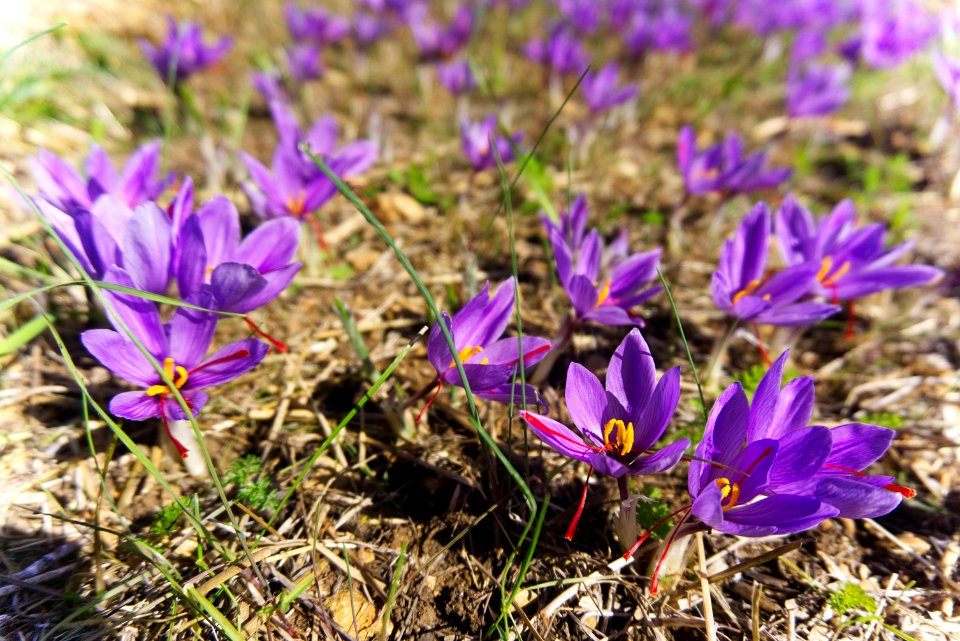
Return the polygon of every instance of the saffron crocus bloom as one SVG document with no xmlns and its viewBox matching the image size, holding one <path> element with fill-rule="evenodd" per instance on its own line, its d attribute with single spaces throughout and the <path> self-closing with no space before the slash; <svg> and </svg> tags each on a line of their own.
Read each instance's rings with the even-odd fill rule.
<svg viewBox="0 0 960 641">
<path fill-rule="evenodd" d="M 761 202 L 745 217 L 732 238 L 724 241 L 718 270 L 713 274 L 711 285 L 713 299 L 718 308 L 743 321 L 782 326 L 804 326 L 820 321 L 840 310 L 837 306 L 810 301 L 797 302 L 811 291 L 820 268 L 820 262 L 811 260 L 793 264 L 770 278 L 766 275 L 771 227 L 771 216 L 766 204 Z"/>
<path fill-rule="evenodd" d="M 160 174 L 160 161 L 161 141 L 152 141 L 137 148 L 119 173 L 107 154 L 97 145 L 93 146 L 85 164 L 85 176 L 81 176 L 72 166 L 57 156 L 45 150 L 39 150 L 37 157 L 29 159 L 32 174 L 42 197 L 64 212 L 72 213 L 79 209 L 91 209 L 95 201 L 102 195 L 111 195 L 129 207 L 135 207 L 145 202 L 155 200 L 174 180 L 174 174 Z"/>
<path fill-rule="evenodd" d="M 898 506 L 904 497 L 911 498 L 916 492 L 893 483 L 893 476 L 868 476 L 861 471 L 879 459 L 888 449 L 895 435 L 895 430 L 867 424 L 851 423 L 828 429 L 830 447 L 827 455 L 823 457 L 820 431 L 823 427 L 808 427 L 815 403 L 813 378 L 809 376 L 796 378 L 781 389 L 782 375 L 788 356 L 787 351 L 775 361 L 758 385 L 751 407 L 747 443 L 775 438 L 781 444 L 767 492 L 808 495 L 837 509 L 841 518 L 871 518 L 886 514 Z M 785 475 L 782 463 L 788 456 L 788 451 L 798 448 L 807 453 L 806 467 L 792 470 Z"/>
<path fill-rule="evenodd" d="M 550 69 L 556 73 L 562 75 L 582 73 L 589 63 L 589 59 L 583 48 L 582 44 L 569 29 L 560 27 L 555 29 L 547 39 L 535 38 L 527 42 L 522 51 L 526 57 Z"/>
<path fill-rule="evenodd" d="M 332 116 L 321 118 L 304 135 L 286 106 L 278 102 L 272 102 L 271 108 L 280 138 L 269 169 L 249 154 L 240 153 L 250 173 L 253 184 L 245 184 L 244 189 L 255 212 L 264 219 L 287 216 L 302 220 L 318 209 L 336 194 L 336 187 L 297 145 L 306 141 L 315 155 L 322 157 L 334 172 L 343 177 L 355 176 L 369 168 L 377 158 L 378 146 L 370 141 L 359 141 L 337 148 L 337 126 Z"/>
<path fill-rule="evenodd" d="M 515 293 L 513 277 L 500 285 L 493 297 L 489 297 L 489 283 L 485 284 L 481 292 L 469 301 L 452 318 L 444 312 L 440 321 L 446 325 L 453 337 L 455 345 L 470 387 L 475 396 L 504 403 L 519 403 L 525 395 L 528 403 L 541 402 L 537 390 L 528 384 L 525 388 L 510 383 L 518 364 L 528 368 L 543 359 L 552 346 L 545 338 L 530 336 L 500 338 L 514 314 Z M 463 385 L 451 351 L 438 322 L 433 327 L 427 342 L 428 359 L 438 373 L 438 393 L 443 384 L 459 386 Z M 521 343 L 523 350 L 522 360 L 519 352 Z"/>
<path fill-rule="evenodd" d="M 450 24 L 445 27 L 441 25 L 429 15 L 429 10 L 426 4 L 417 4 L 407 9 L 406 22 L 419 49 L 421 61 L 436 61 L 453 55 L 462 50 L 467 44 L 472 34 L 473 26 L 473 17 L 470 7 L 466 4 L 459 5 Z"/>
<path fill-rule="evenodd" d="M 657 444 L 673 417 L 680 395 L 680 367 L 667 371 L 657 382 L 655 365 L 646 343 L 637 329 L 633 329 L 621 343 L 611 359 L 607 371 L 605 388 L 591 372 L 578 363 L 571 363 L 567 372 L 565 396 L 567 407 L 577 432 L 557 421 L 540 414 L 524 411 L 519 415 L 541 440 L 553 449 L 568 457 L 585 462 L 600 473 L 617 478 L 627 475 L 652 474 L 670 469 L 677 463 L 690 443 L 684 438 L 653 452 L 652 448 Z"/>
<path fill-rule="evenodd" d="M 168 324 L 163 324 L 153 303 L 127 295 L 112 294 L 111 298 L 131 331 L 160 365 L 173 387 L 179 390 L 194 417 L 207 401 L 207 394 L 203 389 L 226 383 L 248 371 L 261 361 L 267 352 L 267 345 L 255 339 L 242 340 L 231 344 L 207 357 L 217 321 L 216 316 L 208 312 L 179 307 Z M 132 340 L 117 331 L 94 328 L 83 333 L 80 338 L 87 350 L 114 374 L 142 388 L 138 391 L 121 393 L 112 399 L 109 406 L 112 414 L 131 420 L 161 418 L 169 434 L 168 420 L 182 420 L 188 418 L 168 385 Z M 171 436 L 174 444 L 184 458 L 188 451 Z M 203 297 L 189 302 L 202 306 L 209 301 Z"/>
<path fill-rule="evenodd" d="M 585 102 L 594 114 L 609 110 L 625 103 L 636 95 L 638 87 L 635 83 L 619 86 L 619 66 L 615 63 L 610 63 L 598 72 L 589 72 L 584 78 L 581 84 L 581 88 Z"/>
<path fill-rule="evenodd" d="M 496 146 L 498 155 L 504 164 L 511 162 L 514 158 L 514 146 L 518 145 L 522 138 L 522 134 L 515 134 L 511 139 L 497 133 L 497 121 L 495 116 L 490 116 L 482 120 L 474 122 L 463 118 L 460 123 L 460 133 L 462 148 L 476 172 L 496 167 L 496 159 L 491 148 L 491 136 Z"/>
<path fill-rule="evenodd" d="M 851 92 L 848 83 L 852 71 L 847 64 L 830 65 L 815 63 L 809 63 L 801 66 L 797 65 L 792 66 L 786 84 L 786 104 L 788 113 L 791 117 L 818 116 L 830 114 L 840 109 L 849 99 Z"/>
<path fill-rule="evenodd" d="M 236 207 L 224 196 L 217 196 L 202 207 L 188 219 L 181 232 L 179 245 L 181 249 L 177 275 L 178 291 L 185 298 L 207 291 L 213 294 L 212 309 L 241 313 L 247 313 L 272 301 L 287 287 L 302 265 L 294 259 L 300 236 L 300 225 L 290 217 L 264 222 L 241 240 L 240 222 Z"/>
<path fill-rule="evenodd" d="M 318 79 L 323 75 L 323 67 L 321 61 L 321 50 L 317 45 L 306 43 L 296 43 L 286 49 L 287 65 L 291 77 L 298 82 L 305 82 Z"/>
<path fill-rule="evenodd" d="M 580 32 L 586 34 L 593 33 L 599 25 L 600 19 L 600 4 L 594 0 L 559 0 L 557 6 L 563 22 Z"/>
<path fill-rule="evenodd" d="M 766 169 L 766 153 L 761 151 L 744 157 L 742 141 L 735 133 L 730 132 L 723 143 L 716 144 L 702 151 L 697 150 L 694 129 L 688 125 L 681 129 L 677 145 L 677 160 L 687 191 L 693 195 L 715 192 L 723 192 L 731 194 L 750 192 L 774 187 L 787 180 L 793 174 L 791 169 Z"/>
<path fill-rule="evenodd" d="M 352 30 L 351 28 L 352 37 L 358 48 L 363 50 L 368 49 L 391 31 L 391 24 L 385 19 L 378 15 L 362 12 L 357 12 L 353 17 Z"/>
<path fill-rule="evenodd" d="M 883 69 L 895 67 L 923 49 L 938 33 L 938 28 L 935 18 L 917 3 L 912 0 L 879 0 L 861 9 L 862 31 L 862 44 L 860 52 L 862 59 L 871 67 Z"/>
<path fill-rule="evenodd" d="M 284 13 L 287 26 L 291 36 L 297 42 L 309 42 L 319 45 L 327 45 L 337 42 L 345 37 L 350 32 L 350 21 L 344 17 L 334 15 L 319 7 L 312 7 L 308 9 L 301 9 L 293 2 L 287 2 L 284 7 Z"/>
<path fill-rule="evenodd" d="M 558 278 L 568 295 L 575 312 L 576 322 L 592 321 L 606 325 L 643 325 L 643 320 L 631 310 L 660 291 L 660 286 L 649 283 L 655 277 L 661 249 L 628 255 L 625 231 L 605 249 L 596 228 L 586 234 L 578 247 L 571 245 L 569 238 L 575 243 L 582 234 L 582 224 L 578 217 L 585 217 L 586 205 L 582 196 L 577 199 L 561 225 L 548 225 L 548 233 L 555 256 Z"/>
<path fill-rule="evenodd" d="M 670 51 L 680 53 L 692 51 L 691 32 L 693 21 L 691 17 L 677 8 L 668 5 L 658 10 L 641 11 L 636 13 L 623 34 L 624 45 L 633 55 L 639 57 L 650 51 Z"/>
<path fill-rule="evenodd" d="M 547 230 L 549 238 L 555 233 L 562 240 L 571 254 L 579 252 L 585 236 L 589 212 L 585 195 L 580 193 L 571 204 L 569 210 L 561 210 L 558 224 L 548 217 L 545 212 L 541 214 L 541 220 Z"/>
<path fill-rule="evenodd" d="M 453 95 L 461 95 L 469 92 L 477 87 L 477 82 L 466 58 L 459 58 L 448 62 L 438 63 L 436 66 L 436 73 L 441 84 Z"/>
<path fill-rule="evenodd" d="M 789 265 L 814 263 L 818 268 L 810 287 L 811 294 L 826 297 L 836 302 L 850 300 L 888 289 L 925 285 L 943 274 L 940 269 L 926 265 L 894 265 L 897 261 L 912 249 L 914 243 L 910 240 L 886 250 L 884 238 L 885 228 L 879 223 L 857 227 L 854 205 L 850 200 L 841 201 L 829 214 L 816 221 L 810 211 L 789 195 L 775 214 L 778 245 L 785 263 Z"/>
<path fill-rule="evenodd" d="M 232 38 L 224 37 L 212 45 L 203 44 L 201 26 L 191 21 L 184 21 L 178 24 L 172 16 L 168 16 L 168 32 L 164 43 L 158 47 L 145 40 L 141 41 L 140 45 L 143 52 L 156 69 L 162 81 L 166 83 L 172 81 L 172 85 L 177 85 L 194 73 L 218 62 L 232 46 Z"/>
</svg>

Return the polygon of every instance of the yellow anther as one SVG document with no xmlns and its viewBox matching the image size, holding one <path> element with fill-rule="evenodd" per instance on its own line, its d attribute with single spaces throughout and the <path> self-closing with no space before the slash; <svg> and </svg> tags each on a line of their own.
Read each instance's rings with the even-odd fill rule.
<svg viewBox="0 0 960 641">
<path fill-rule="evenodd" d="M 174 385 L 177 389 L 181 388 L 187 380 L 188 376 L 188 372 L 184 367 L 175 365 L 174 359 L 168 357 L 164 359 L 163 366 L 163 370 L 166 376 L 173 381 Z M 170 388 L 163 384 L 158 384 L 149 387 L 146 391 L 147 396 L 154 396 L 170 392 Z"/>
<path fill-rule="evenodd" d="M 624 421 L 617 419 L 610 419 L 603 427 L 604 444 L 607 449 L 618 449 L 620 455 L 625 456 L 631 452 L 634 444 L 634 427 L 631 422 L 624 423 Z M 615 427 L 616 429 L 616 440 L 611 442 L 610 438 Z"/>
<path fill-rule="evenodd" d="M 594 308 L 599 308 L 605 301 L 609 296 L 611 284 L 611 279 L 607 278 L 598 294 L 596 303 Z"/>
<path fill-rule="evenodd" d="M 821 268 L 817 275 L 817 279 L 823 286 L 830 287 L 835 285 L 838 280 L 848 272 L 851 266 L 850 261 L 845 261 L 835 273 L 830 273 L 833 266 L 833 260 L 831 256 L 827 256 L 822 259 Z"/>
<path fill-rule="evenodd" d="M 482 346 L 467 346 L 460 350 L 458 354 L 460 361 L 465 364 L 471 360 L 471 358 L 483 350 Z M 451 359 L 450 367 L 456 367 L 456 361 Z M 488 364 L 488 359 L 483 359 L 480 364 Z"/>
<path fill-rule="evenodd" d="M 732 303 L 736 304 L 744 297 L 752 294 L 761 284 L 759 279 L 753 279 L 742 289 L 733 296 Z"/>
<path fill-rule="evenodd" d="M 721 503 L 725 500 L 729 499 L 726 504 L 722 504 L 722 510 L 726 511 L 736 506 L 738 502 L 740 493 L 740 488 L 738 484 L 732 483 L 725 477 L 721 477 L 715 481 L 716 485 L 721 489 Z"/>
</svg>

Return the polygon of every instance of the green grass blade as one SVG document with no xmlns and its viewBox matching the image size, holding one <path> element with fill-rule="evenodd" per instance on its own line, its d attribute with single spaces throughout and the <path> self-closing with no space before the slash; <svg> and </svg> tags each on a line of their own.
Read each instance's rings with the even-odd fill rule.
<svg viewBox="0 0 960 641">
<path fill-rule="evenodd" d="M 29 343 L 46 329 L 48 322 L 52 322 L 53 318 L 50 314 L 42 314 L 34 317 L 19 327 L 7 336 L 0 340 L 0 357 L 10 354 L 16 351 L 21 347 Z"/>
<path fill-rule="evenodd" d="M 59 22 L 59 23 L 42 31 L 33 34 L 4 52 L 0 56 L 0 67 L 2 67 L 10 56 L 18 50 L 38 39 L 55 32 L 62 28 L 67 26 L 67 22 Z"/>
<path fill-rule="evenodd" d="M 658 265 L 657 273 L 666 294 L 675 318 L 679 332 L 688 360 L 690 364 L 699 395 L 704 421 L 708 421 L 708 412 L 702 386 L 697 367 L 696 367 L 689 344 L 687 340 L 679 312 L 668 284 L 661 270 Z"/>
</svg>

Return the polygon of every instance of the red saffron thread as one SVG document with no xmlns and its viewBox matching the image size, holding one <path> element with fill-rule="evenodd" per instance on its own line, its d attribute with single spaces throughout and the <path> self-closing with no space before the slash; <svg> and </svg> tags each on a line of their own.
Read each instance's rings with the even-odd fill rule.
<svg viewBox="0 0 960 641">
<path fill-rule="evenodd" d="M 913 499 L 917 494 L 917 490 L 895 484 L 888 484 L 881 487 L 887 490 L 900 494 L 908 499 Z M 865 477 L 869 476 L 868 474 L 842 466 L 831 464 L 825 464 L 825 467 L 836 469 L 861 477 Z"/>
<path fill-rule="evenodd" d="M 186 447 L 181 444 L 173 435 L 166 415 L 164 405 L 165 395 L 160 397 L 160 406 L 162 423 L 167 435 L 183 459 L 187 458 L 189 453 Z"/>
<path fill-rule="evenodd" d="M 626 560 L 633 556 L 639 548 L 650 536 L 656 529 L 681 512 L 686 512 L 693 508 L 690 506 L 685 506 L 671 513 L 658 521 L 648 528 L 644 533 L 623 556 L 624 560 Z"/>
<path fill-rule="evenodd" d="M 536 428 L 541 430 L 550 435 L 565 441 L 571 444 L 596 453 L 606 452 L 608 448 L 604 447 L 591 446 L 570 437 L 548 427 L 542 422 L 529 413 L 525 412 L 521 416 Z"/>
<path fill-rule="evenodd" d="M 656 595 L 658 591 L 658 578 L 661 567 L 670 548 L 680 528 L 689 515 L 688 511 L 680 520 L 674 528 L 669 537 L 663 552 L 660 557 L 651 579 L 650 595 Z"/>
<path fill-rule="evenodd" d="M 847 306 L 849 315 L 844 335 L 845 340 L 852 340 L 855 334 L 856 324 L 856 320 L 854 304 L 854 300 L 847 300 Z"/>
<path fill-rule="evenodd" d="M 232 354 L 203 363 L 189 371 L 188 374 L 193 374 L 209 367 L 223 362 L 227 362 L 241 358 L 244 358 L 250 355 L 249 351 L 245 349 L 241 349 Z"/>
<path fill-rule="evenodd" d="M 260 329 L 260 327 L 246 316 L 242 317 L 246 324 L 254 333 L 263 338 L 273 347 L 281 353 L 286 353 L 288 349 L 286 344 L 276 339 Z"/>
<path fill-rule="evenodd" d="M 418 414 L 415 420 L 416 423 L 419 423 L 424 415 L 428 409 L 438 397 L 443 385 L 443 379 L 444 378 L 440 377 L 435 391 L 434 393 L 427 402 Z"/>
<path fill-rule="evenodd" d="M 315 215 L 308 215 L 307 218 L 309 223 L 317 238 L 318 244 L 321 250 L 325 252 L 329 252 L 329 248 L 325 240 L 324 234 L 321 226 Z"/>
<path fill-rule="evenodd" d="M 753 327 L 758 344 L 758 348 L 761 356 L 765 364 L 768 368 L 772 365 L 772 361 L 765 347 L 764 342 L 760 333 L 759 326 L 755 323 L 751 323 L 752 327 Z"/>
<path fill-rule="evenodd" d="M 593 467 L 589 466 L 587 474 L 584 483 L 580 500 L 576 511 L 564 536 L 566 540 L 571 541 L 574 537 L 578 523 L 584 509 L 588 491 L 588 485 L 590 477 L 593 471 Z"/>
</svg>

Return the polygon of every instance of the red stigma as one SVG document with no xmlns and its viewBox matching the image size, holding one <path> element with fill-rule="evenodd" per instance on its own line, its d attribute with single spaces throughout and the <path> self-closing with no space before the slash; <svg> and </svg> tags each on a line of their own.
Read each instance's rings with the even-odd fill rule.
<svg viewBox="0 0 960 641">
<path fill-rule="evenodd" d="M 888 484 L 883 486 L 883 489 L 900 494 L 907 499 L 913 499 L 917 494 L 917 490 L 896 484 Z M 866 473 L 858 471 L 842 466 L 831 464 L 825 464 L 824 468 L 827 467 L 840 470 L 859 477 L 868 477 Z"/>
<path fill-rule="evenodd" d="M 262 330 L 261 330 L 259 326 L 247 317 L 245 316 L 242 318 L 249 328 L 256 334 L 268 342 L 273 348 L 282 353 L 285 353 L 289 350 L 286 344 L 274 338 Z"/>
<path fill-rule="evenodd" d="M 247 357 L 251 354 L 247 349 L 240 349 L 238 351 L 223 357 L 222 357 L 203 363 L 197 367 L 189 371 L 189 375 L 214 365 Z"/>
<path fill-rule="evenodd" d="M 548 427 L 531 413 L 527 412 L 521 412 L 521 417 L 527 422 L 537 429 L 571 444 L 596 453 L 601 453 L 608 451 L 608 447 L 603 447 L 591 446 L 556 431 Z"/>
<path fill-rule="evenodd" d="M 850 340 L 854 337 L 856 326 L 856 319 L 854 305 L 854 300 L 847 300 L 847 306 L 849 315 L 844 335 L 844 340 Z"/>
<path fill-rule="evenodd" d="M 444 378 L 440 377 L 435 391 L 434 393 L 427 402 L 418 414 L 415 420 L 416 423 L 419 423 L 424 415 L 428 409 L 438 397 L 441 390 L 443 386 L 443 379 Z"/>
<path fill-rule="evenodd" d="M 593 467 L 592 466 L 588 468 L 588 472 L 584 483 L 580 500 L 576 511 L 564 536 L 567 541 L 572 541 L 580 518 L 584 508 L 588 490 L 588 485 L 590 477 L 593 471 Z"/>
<path fill-rule="evenodd" d="M 757 341 L 760 354 L 765 364 L 768 368 L 772 366 L 772 361 L 765 347 L 760 331 L 759 326 L 755 323 L 750 323 L 753 327 Z"/>
<path fill-rule="evenodd" d="M 165 413 L 164 404 L 164 397 L 161 397 L 160 402 L 162 423 L 168 437 L 177 450 L 181 457 L 184 459 L 188 458 L 189 452 L 185 446 L 177 439 L 173 435 L 167 418 Z M 187 403 L 188 407 L 192 410 L 189 403 Z"/>
<path fill-rule="evenodd" d="M 552 344 L 548 343 L 537 348 L 527 353 L 523 356 L 523 361 L 526 361 L 535 356 L 542 353 L 547 352 L 552 348 Z M 518 358 L 508 364 L 510 365 L 514 365 L 518 363 L 520 359 Z"/>
<path fill-rule="evenodd" d="M 317 238 L 318 244 L 321 250 L 325 252 L 329 252 L 329 247 L 326 242 L 322 228 L 315 215 L 308 215 L 307 219 L 313 231 Z"/>
</svg>

